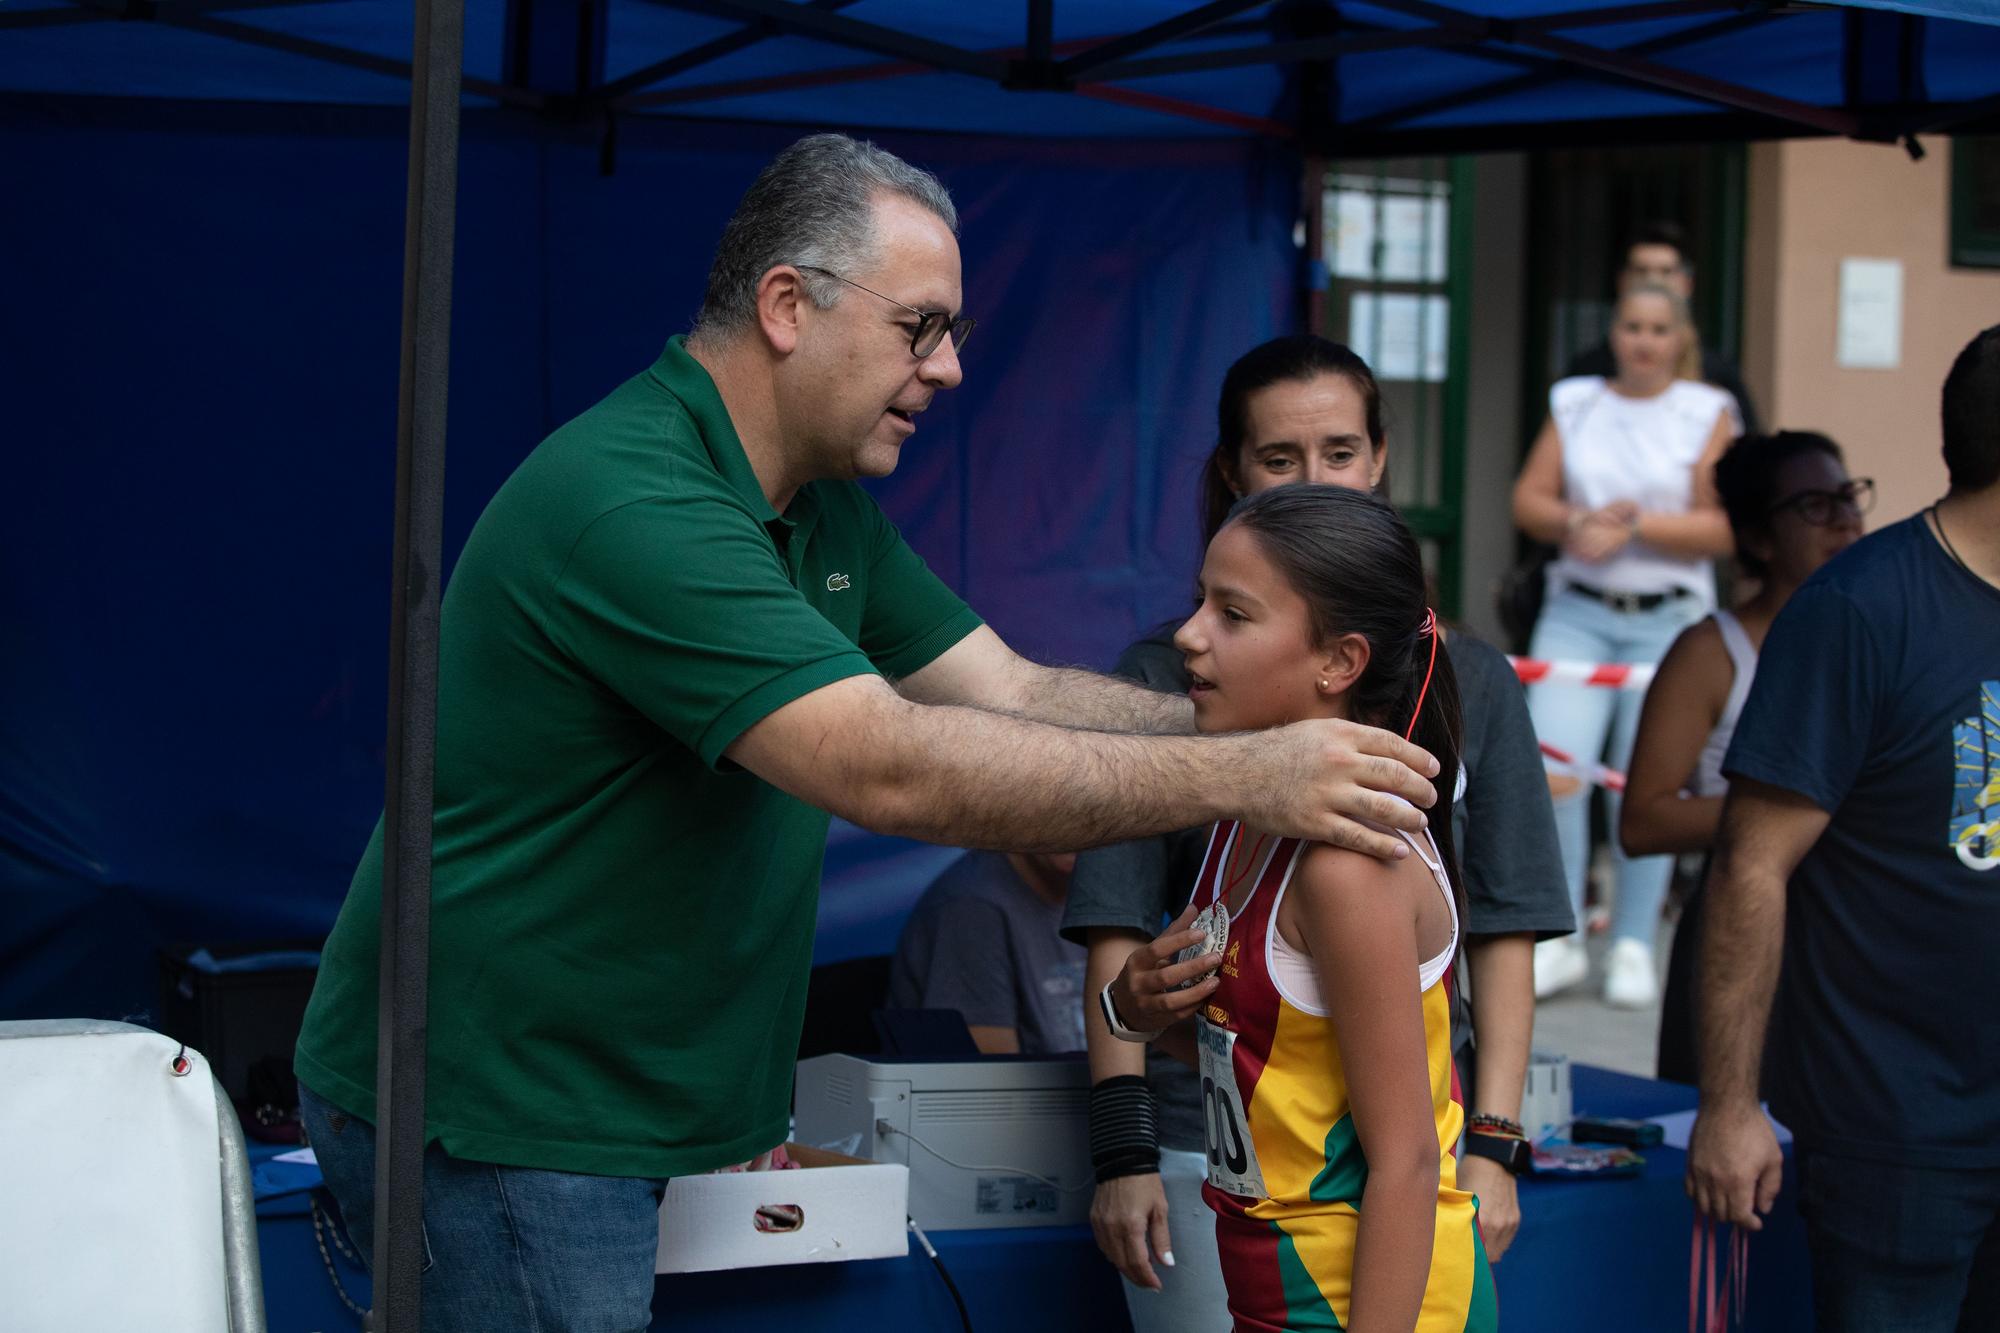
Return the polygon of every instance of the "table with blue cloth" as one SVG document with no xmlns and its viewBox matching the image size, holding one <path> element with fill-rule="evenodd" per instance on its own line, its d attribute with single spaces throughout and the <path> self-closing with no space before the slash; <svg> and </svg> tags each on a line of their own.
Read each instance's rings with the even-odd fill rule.
<svg viewBox="0 0 2000 1333">
<path fill-rule="evenodd" d="M 1683 1191 L 1684 1152 L 1666 1147 L 1647 1149 L 1645 1169 L 1638 1176 L 1581 1180 L 1525 1180 L 1520 1191 L 1524 1224 L 1496 1272 L 1502 1327 L 1532 1333 L 1618 1329 L 1618 1333 L 1683 1333 L 1687 1329 L 1693 1213 Z M 656 1287 L 654 1330 L 701 1330 L 754 1327 L 949 1333 L 962 1327 L 952 1295 L 915 1243 L 906 1258 L 663 1276 Z M 1087 1227 L 931 1232 L 931 1238 L 965 1301 L 973 1328 L 985 1333 L 1031 1325 L 1040 1333 L 1128 1329 L 1120 1281 L 1099 1255 Z M 256 1168 L 266 1301 L 270 1333 L 348 1333 L 362 1325 L 333 1291 L 329 1263 L 357 1305 L 369 1300 L 368 1277 L 329 1239 L 317 1240 L 308 1202 L 316 1171 L 259 1160 Z M 1795 1181 L 1788 1149 L 1783 1193 L 1763 1232 L 1752 1238 L 1745 1327 L 1763 1333 L 1810 1330 L 1812 1319 L 1803 1227 L 1795 1208 Z M 1694 1089 L 1580 1066 L 1573 1070 L 1573 1103 L 1578 1114 L 1642 1118 L 1691 1109 Z"/>
</svg>

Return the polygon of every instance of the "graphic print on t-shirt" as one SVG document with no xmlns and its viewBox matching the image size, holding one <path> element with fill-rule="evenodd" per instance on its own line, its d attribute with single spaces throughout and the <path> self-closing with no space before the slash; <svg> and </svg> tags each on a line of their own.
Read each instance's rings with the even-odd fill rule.
<svg viewBox="0 0 2000 1333">
<path fill-rule="evenodd" d="M 1973 715 L 1953 725 L 1954 786 L 1949 829 L 1949 841 L 1960 862 L 1975 871 L 1988 871 L 2000 866 L 2000 680 L 1982 681 Z"/>
</svg>

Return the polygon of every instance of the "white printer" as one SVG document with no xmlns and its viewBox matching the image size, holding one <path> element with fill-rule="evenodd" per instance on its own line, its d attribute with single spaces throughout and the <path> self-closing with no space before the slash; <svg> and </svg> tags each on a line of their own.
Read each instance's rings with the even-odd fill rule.
<svg viewBox="0 0 2000 1333">
<path fill-rule="evenodd" d="M 1085 1060 L 1006 1057 L 930 1060 L 829 1054 L 801 1061 L 797 1067 L 795 1140 L 829 1146 L 875 1162 L 907 1164 L 909 1171 L 909 1211 L 919 1227 L 961 1229 L 1077 1224 L 1086 1221 L 1094 1178 L 1088 1151 L 1088 1070 Z"/>
</svg>

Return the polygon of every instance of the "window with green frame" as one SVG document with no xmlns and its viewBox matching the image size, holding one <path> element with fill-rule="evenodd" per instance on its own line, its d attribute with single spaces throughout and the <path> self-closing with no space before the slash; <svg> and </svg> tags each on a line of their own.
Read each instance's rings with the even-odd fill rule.
<svg viewBox="0 0 2000 1333">
<path fill-rule="evenodd" d="M 1330 164 L 1323 179 L 1320 252 L 1327 282 L 1318 332 L 1353 348 L 1373 368 L 1381 389 L 1390 448 L 1389 493 L 1424 547 L 1427 563 L 1436 576 L 1440 609 L 1449 616 L 1459 612 L 1470 276 L 1471 168 L 1466 159 L 1420 158 Z"/>
<path fill-rule="evenodd" d="M 1951 263 L 1956 266 L 2000 268 L 2000 135 L 1955 137 L 1951 147 Z"/>
</svg>

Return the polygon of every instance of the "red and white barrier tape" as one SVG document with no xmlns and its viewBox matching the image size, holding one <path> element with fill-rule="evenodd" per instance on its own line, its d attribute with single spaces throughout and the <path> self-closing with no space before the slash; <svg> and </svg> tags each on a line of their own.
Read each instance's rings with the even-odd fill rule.
<svg viewBox="0 0 2000 1333">
<path fill-rule="evenodd" d="M 1546 742 L 1538 742 L 1541 753 L 1570 774 L 1589 784 L 1601 786 L 1611 791 L 1621 793 L 1625 790 L 1626 781 L 1625 775 L 1595 762 L 1583 763 L 1567 752 Z"/>
<path fill-rule="evenodd" d="M 1542 660 L 1519 657 L 1509 657 L 1522 684 L 1567 684 L 1644 691 L 1650 684 L 1656 669 L 1652 664 L 1600 664 L 1563 660 Z"/>
</svg>

